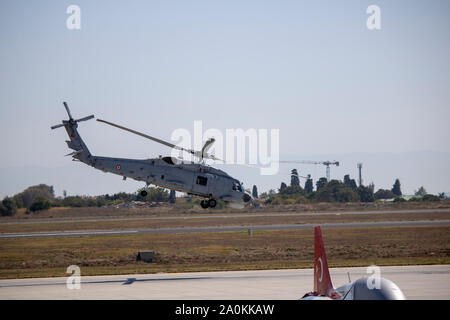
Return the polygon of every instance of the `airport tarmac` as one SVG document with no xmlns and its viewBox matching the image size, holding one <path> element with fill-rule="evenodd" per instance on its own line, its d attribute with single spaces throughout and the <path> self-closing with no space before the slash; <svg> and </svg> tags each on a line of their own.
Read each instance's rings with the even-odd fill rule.
<svg viewBox="0 0 450 320">
<path fill-rule="evenodd" d="M 179 300 L 183 299 L 204 300 L 229 299 L 296 300 L 313 289 L 313 269 L 299 269 L 248 271 L 214 272 L 167 274 L 162 273 L 157 274 L 99 276 L 83 276 L 81 268 L 81 289 L 68 289 L 66 285 L 67 278 L 48 278 L 0 280 L 0 299 L 153 299 L 165 300 L 170 299 Z M 381 276 L 394 281 L 401 289 L 408 299 L 450 299 L 450 265 L 423 265 L 421 266 L 389 266 L 381 267 Z M 352 281 L 364 276 L 369 276 L 363 266 L 355 268 L 334 268 L 330 269 L 331 278 L 335 287 L 348 283 L 348 271 Z"/>
<path fill-rule="evenodd" d="M 207 214 L 203 213 L 199 214 L 177 215 L 165 215 L 130 217 L 99 216 L 93 217 L 86 217 L 82 218 L 78 217 L 36 218 L 31 219 L 17 218 L 4 218 L 0 220 L 0 224 L 6 225 L 13 224 L 29 224 L 52 223 L 96 222 L 123 221 L 137 221 L 160 220 L 178 220 L 201 219 L 223 219 L 242 218 L 271 217 L 275 216 L 280 217 L 324 216 L 333 215 L 347 216 L 348 215 L 366 215 L 397 214 L 402 214 L 406 213 L 410 214 L 435 213 L 450 213 L 450 208 L 437 208 L 433 209 L 409 209 L 387 210 L 345 211 L 347 210 L 333 211 L 296 212 L 242 213 L 235 214 L 231 213 Z"/>
<path fill-rule="evenodd" d="M 0 234 L 0 239 L 13 238 L 31 238 L 54 237 L 72 237 L 85 236 L 108 235 L 158 234 L 180 234 L 206 232 L 240 232 L 250 230 L 256 231 L 287 230 L 306 229 L 312 229 L 318 223 L 306 223 L 304 224 L 263 225 L 229 226 L 190 227 L 184 228 L 152 228 L 132 230 L 97 230 L 75 231 L 38 232 L 16 233 L 6 233 Z M 420 220 L 416 221 L 388 221 L 366 222 L 321 223 L 321 228 L 355 228 L 378 227 L 396 227 L 401 226 L 405 227 L 418 226 L 450 226 L 450 220 Z"/>
</svg>

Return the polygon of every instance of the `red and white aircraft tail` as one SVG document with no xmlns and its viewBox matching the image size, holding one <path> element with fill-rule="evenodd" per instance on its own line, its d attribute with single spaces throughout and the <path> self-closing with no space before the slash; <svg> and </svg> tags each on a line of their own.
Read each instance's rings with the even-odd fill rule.
<svg viewBox="0 0 450 320">
<path fill-rule="evenodd" d="M 340 297 L 335 291 L 332 283 L 329 271 L 328 266 L 322 234 L 320 226 L 315 226 L 315 238 L 314 261 L 314 295 L 326 296 L 335 299 Z"/>
<path fill-rule="evenodd" d="M 316 226 L 314 229 L 315 244 L 314 242 L 314 291 L 305 294 L 300 300 L 327 300 L 332 299 L 343 300 L 404 300 L 405 296 L 397 285 L 388 279 L 380 278 L 380 288 L 370 288 L 368 285 L 368 278 L 364 277 L 335 289 L 333 286 L 330 275 L 320 226 Z"/>
</svg>

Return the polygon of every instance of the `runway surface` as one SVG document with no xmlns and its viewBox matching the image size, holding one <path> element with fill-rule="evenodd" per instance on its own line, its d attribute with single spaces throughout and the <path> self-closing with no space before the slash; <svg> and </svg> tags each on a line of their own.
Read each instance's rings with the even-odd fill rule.
<svg viewBox="0 0 450 320">
<path fill-rule="evenodd" d="M 313 284 L 313 269 L 218 272 L 187 273 L 173 274 L 122 275 L 110 276 L 84 276 L 81 268 L 81 288 L 69 290 L 66 286 L 67 278 L 47 278 L 8 280 L 0 280 L 0 299 L 176 299 L 210 300 L 221 299 L 230 299 L 295 300 L 300 298 L 303 294 L 312 290 Z M 432 266 L 405 266 L 381 267 L 381 276 L 394 281 L 401 289 L 408 299 L 450 299 L 450 265 L 434 265 Z M 348 271 L 353 281 L 363 276 L 368 276 L 365 268 L 330 268 L 331 277 L 335 288 L 348 282 Z"/>
<path fill-rule="evenodd" d="M 200 227 L 178 228 L 163 228 L 128 230 L 99 230 L 77 231 L 51 232 L 25 233 L 20 233 L 0 234 L 0 239 L 11 238 L 31 238 L 54 237 L 71 237 L 84 236 L 107 235 L 122 235 L 145 234 L 175 234 L 207 232 L 233 232 L 246 231 L 251 228 L 253 231 L 285 230 L 310 229 L 319 224 L 294 224 L 272 225 L 258 225 L 236 226 L 220 226 Z M 336 223 L 326 223 L 320 224 L 322 228 L 347 228 L 370 227 L 416 226 L 450 226 L 450 220 L 422 220 L 418 221 L 390 221 L 368 222 Z"/>
<path fill-rule="evenodd" d="M 21 219 L 9 218 L 0 220 L 0 224 L 8 225 L 11 224 L 28 224 L 51 223 L 63 223 L 86 222 L 127 221 L 165 220 L 178 220 L 201 219 L 221 219 L 225 218 L 230 219 L 234 218 L 263 217 L 270 217 L 277 216 L 282 217 L 305 216 L 343 215 L 369 215 L 392 214 L 399 214 L 406 213 L 410 214 L 419 213 L 450 213 L 450 208 L 439 208 L 437 209 L 414 209 L 392 210 L 352 211 L 334 211 L 312 212 L 304 212 L 250 213 L 228 214 L 202 214 L 159 216 L 123 217 L 99 216 L 90 218 L 86 217 L 82 218 L 78 217 L 39 218 L 27 219 Z"/>
</svg>

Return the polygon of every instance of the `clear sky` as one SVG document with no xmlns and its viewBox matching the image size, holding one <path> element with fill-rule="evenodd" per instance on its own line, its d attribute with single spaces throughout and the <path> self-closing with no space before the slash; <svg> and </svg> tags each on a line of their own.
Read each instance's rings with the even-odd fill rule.
<svg viewBox="0 0 450 320">
<path fill-rule="evenodd" d="M 66 115 L 61 103 L 67 100 L 75 118 L 91 114 L 168 140 L 176 128 L 193 129 L 194 120 L 202 120 L 205 128 L 268 128 L 280 128 L 280 154 L 304 159 L 309 155 L 338 155 L 342 154 L 428 151 L 450 153 L 450 1 L 372 1 L 264 1 L 260 0 L 218 1 L 35 1 L 1 0 L 0 5 L 0 166 L 3 170 L 0 196 L 22 191 L 8 188 L 16 179 L 6 168 L 29 167 L 58 168 L 69 165 L 78 166 L 62 155 L 69 152 L 64 142 L 66 136 L 64 130 L 49 131 L 49 127 L 60 122 Z M 97 155 L 145 158 L 171 152 L 167 148 L 91 120 L 80 124 L 80 132 L 93 153 Z M 81 8 L 81 30 L 70 30 L 66 28 L 67 6 L 75 4 Z M 368 30 L 366 8 L 374 3 L 381 8 L 381 30 Z M 251 180 L 244 170 L 236 169 L 240 180 Z M 435 191 L 450 191 L 448 182 Z M 271 181 L 262 184 L 276 188 L 280 183 Z M 450 169 L 446 165 L 444 175 L 449 176 Z M 83 189 L 81 181 L 74 190 Z M 410 184 L 409 191 L 419 186 Z"/>
</svg>

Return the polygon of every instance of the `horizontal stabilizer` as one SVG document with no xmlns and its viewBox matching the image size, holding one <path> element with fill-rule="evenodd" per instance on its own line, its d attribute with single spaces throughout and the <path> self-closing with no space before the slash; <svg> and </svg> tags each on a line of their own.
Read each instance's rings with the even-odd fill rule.
<svg viewBox="0 0 450 320">
<path fill-rule="evenodd" d="M 83 149 L 79 150 L 78 150 L 65 155 L 66 156 L 74 156 L 81 153 L 82 151 L 83 153 Z"/>
</svg>

